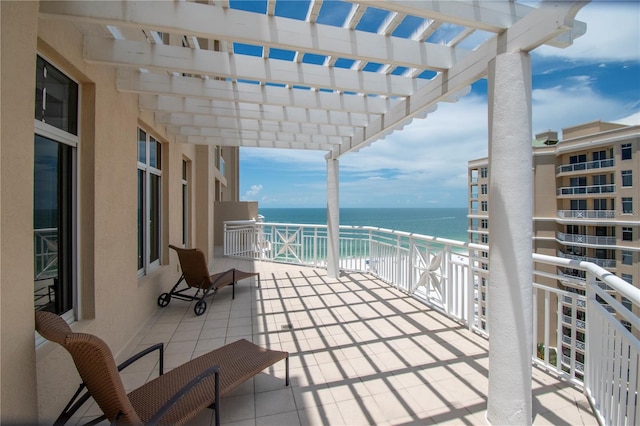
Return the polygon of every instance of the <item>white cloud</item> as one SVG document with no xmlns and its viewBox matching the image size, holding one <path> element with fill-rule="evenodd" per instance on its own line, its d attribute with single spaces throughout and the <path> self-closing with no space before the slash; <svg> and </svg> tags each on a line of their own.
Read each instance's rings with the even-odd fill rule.
<svg viewBox="0 0 640 426">
<path fill-rule="evenodd" d="M 255 200 L 260 192 L 262 191 L 263 187 L 263 185 L 259 184 L 257 185 L 252 185 L 249 190 L 245 192 L 245 193 L 241 198 L 241 200 L 246 201 Z"/>
<path fill-rule="evenodd" d="M 539 55 L 553 57 L 559 57 L 576 60 L 601 61 L 636 61 L 640 59 L 640 2 L 634 1 L 593 1 L 581 9 L 575 18 L 587 24 L 587 33 L 573 41 L 573 45 L 565 49 L 561 49 L 548 46 L 542 46 L 534 51 Z"/>
</svg>

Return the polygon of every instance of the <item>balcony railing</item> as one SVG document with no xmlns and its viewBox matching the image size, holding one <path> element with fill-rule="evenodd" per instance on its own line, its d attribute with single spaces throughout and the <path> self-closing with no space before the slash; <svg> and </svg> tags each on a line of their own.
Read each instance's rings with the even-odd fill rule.
<svg viewBox="0 0 640 426">
<path fill-rule="evenodd" d="M 34 230 L 34 280 L 44 280 L 58 276 L 58 228 L 42 228 Z"/>
<path fill-rule="evenodd" d="M 615 193 L 615 184 L 606 184 L 604 185 L 578 186 L 562 187 L 557 190 L 557 195 L 585 195 L 592 194 Z"/>
<path fill-rule="evenodd" d="M 615 210 L 559 210 L 557 213 L 559 218 L 582 219 L 615 219 Z"/>
<path fill-rule="evenodd" d="M 600 160 L 572 164 L 562 165 L 557 168 L 557 173 L 563 173 L 586 170 L 597 169 L 612 167 L 615 165 L 615 160 L 612 158 L 608 159 Z"/>
<path fill-rule="evenodd" d="M 616 259 L 610 259 L 596 258 L 584 256 L 573 255 L 565 253 L 558 251 L 558 257 L 579 261 L 583 261 L 593 263 L 603 268 L 616 268 Z"/>
<path fill-rule="evenodd" d="M 606 236 L 593 236 L 589 235 L 569 234 L 557 232 L 557 239 L 560 241 L 575 244 L 597 245 L 602 246 L 604 245 L 609 246 L 616 246 L 616 237 Z"/>
<path fill-rule="evenodd" d="M 537 254 L 532 255 L 537 269 L 546 264 L 557 270 L 568 268 L 585 272 L 586 297 L 537 283 L 542 279 L 562 279 L 559 275 L 536 269 L 532 278 L 533 292 L 533 362 L 583 387 L 602 424 L 636 424 L 640 418 L 640 406 L 636 403 L 640 362 L 640 341 L 619 321 L 627 321 L 635 331 L 640 330 L 640 318 L 620 303 L 598 284 L 603 284 L 631 301 L 636 307 L 640 307 L 640 290 L 593 263 Z M 340 226 L 339 263 L 341 269 L 371 274 L 420 300 L 432 309 L 436 310 L 481 334 L 488 335 L 483 318 L 478 314 L 491 306 L 478 306 L 477 289 L 489 280 L 489 271 L 481 268 L 478 259 L 468 257 L 468 252 L 489 251 L 487 246 L 370 227 Z M 224 255 L 267 261 L 293 263 L 318 267 L 326 267 L 327 251 L 327 225 L 280 224 L 249 221 L 225 222 Z M 563 341 L 563 326 L 575 337 L 579 331 L 585 335 L 584 364 L 577 361 L 575 347 L 567 357 L 555 346 Z M 571 315 L 562 315 L 564 298 L 569 296 L 572 306 Z M 577 319 L 578 301 L 585 301 L 584 320 Z"/>
</svg>

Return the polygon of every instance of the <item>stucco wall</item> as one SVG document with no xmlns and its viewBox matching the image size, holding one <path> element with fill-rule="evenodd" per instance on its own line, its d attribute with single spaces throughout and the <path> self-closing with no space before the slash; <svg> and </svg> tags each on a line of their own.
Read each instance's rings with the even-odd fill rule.
<svg viewBox="0 0 640 426">
<path fill-rule="evenodd" d="M 34 423 L 37 418 L 36 399 L 35 360 L 33 326 L 33 154 L 34 150 L 33 131 L 35 80 L 35 54 L 38 3 L 4 2 L 0 3 L 1 17 L 1 82 L 0 191 L 0 239 L 1 367 L 0 423 L 9 424 L 17 422 Z"/>
<path fill-rule="evenodd" d="M 73 330 L 94 333 L 104 339 L 116 355 L 122 352 L 157 308 L 156 297 L 176 282 L 178 274 L 177 259 L 166 246 L 171 243 L 182 244 L 182 159 L 189 161 L 190 218 L 189 239 L 193 243 L 198 235 L 207 246 L 213 247 L 213 197 L 208 202 L 209 212 L 200 223 L 196 219 L 196 200 L 198 192 L 213 194 L 213 165 L 210 155 L 200 156 L 200 147 L 176 143 L 163 127 L 155 125 L 152 113 L 138 111 L 138 95 L 116 91 L 116 70 L 111 67 L 86 63 L 82 57 L 82 36 L 70 21 L 38 20 L 38 2 L 0 2 L 2 14 L 2 124 L 0 184 L 1 233 L 0 268 L 2 335 L 1 361 L 2 372 L 0 416 L 2 423 L 50 423 L 59 413 L 78 385 L 79 379 L 69 355 L 55 344 L 45 343 L 36 348 L 34 343 L 33 266 L 34 105 L 36 57 L 39 53 L 81 85 L 78 157 L 78 208 L 79 320 L 72 324 Z M 139 279 L 137 275 L 137 130 L 139 126 L 162 142 L 162 237 L 161 266 Z M 201 177 L 197 172 L 202 165 L 206 171 Z M 205 154 L 213 147 L 204 147 Z"/>
</svg>

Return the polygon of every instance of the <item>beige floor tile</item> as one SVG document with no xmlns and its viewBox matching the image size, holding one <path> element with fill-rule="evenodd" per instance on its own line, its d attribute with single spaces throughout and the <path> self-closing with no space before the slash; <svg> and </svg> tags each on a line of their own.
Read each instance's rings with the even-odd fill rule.
<svg viewBox="0 0 640 426">
<path fill-rule="evenodd" d="M 282 413 L 261 417 L 256 418 L 256 426 L 299 426 L 300 424 L 299 416 L 297 411 L 292 411 L 290 412 Z"/>
<path fill-rule="evenodd" d="M 256 418 L 291 412 L 296 410 L 296 406 L 292 388 L 288 386 L 287 388 L 274 390 L 255 394 L 256 412 Z"/>
</svg>

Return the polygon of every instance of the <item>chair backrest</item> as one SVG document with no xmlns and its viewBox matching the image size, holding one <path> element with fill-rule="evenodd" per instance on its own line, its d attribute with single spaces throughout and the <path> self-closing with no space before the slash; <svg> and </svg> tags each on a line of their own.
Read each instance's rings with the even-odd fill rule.
<svg viewBox="0 0 640 426">
<path fill-rule="evenodd" d="M 97 337 L 90 334 L 80 333 L 74 333 L 63 319 L 52 313 L 39 310 L 36 314 L 36 329 L 42 336 L 63 346 L 71 355 L 78 371 L 89 392 L 101 409 L 109 421 L 125 424 L 143 424 L 130 402 L 119 374 L 113 355 L 106 343 Z"/>
<path fill-rule="evenodd" d="M 205 289 L 210 287 L 211 285 L 210 275 L 204 254 L 199 248 L 186 249 L 170 245 L 168 246 L 177 252 L 183 275 L 188 286 Z"/>
</svg>

